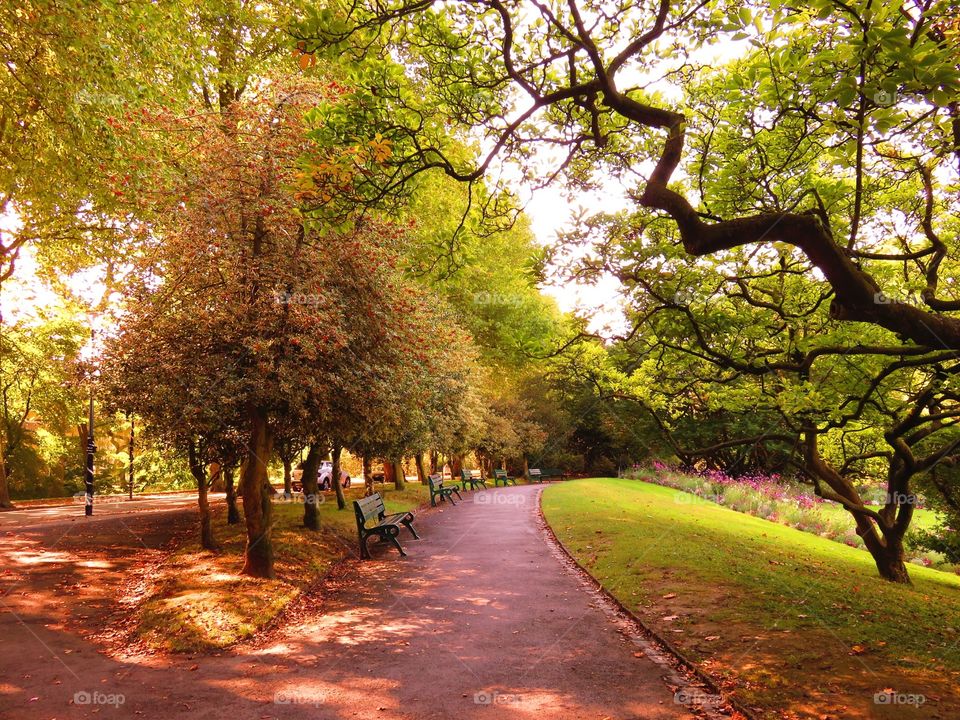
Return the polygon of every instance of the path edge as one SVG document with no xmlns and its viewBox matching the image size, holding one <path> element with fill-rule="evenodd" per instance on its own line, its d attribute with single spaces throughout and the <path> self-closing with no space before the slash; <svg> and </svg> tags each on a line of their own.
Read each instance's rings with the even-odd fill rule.
<svg viewBox="0 0 960 720">
<path fill-rule="evenodd" d="M 679 665 L 692 674 L 733 709 L 748 720 L 760 720 L 755 713 L 724 693 L 714 679 L 680 651 L 670 642 L 655 631 L 602 585 L 576 558 L 556 534 L 546 518 L 542 506 L 543 488 L 537 493 L 536 506 L 538 518 L 545 531 L 548 541 L 568 561 L 571 570 L 584 580 L 609 603 L 632 625 L 638 633 L 657 646 L 666 654 L 672 657 Z"/>
</svg>

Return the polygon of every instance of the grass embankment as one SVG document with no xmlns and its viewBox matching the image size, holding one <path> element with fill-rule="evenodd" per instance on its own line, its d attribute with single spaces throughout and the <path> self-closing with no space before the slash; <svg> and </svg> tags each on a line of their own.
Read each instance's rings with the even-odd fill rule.
<svg viewBox="0 0 960 720">
<path fill-rule="evenodd" d="M 355 516 L 350 503 L 362 494 L 362 488 L 347 490 L 348 508 L 338 512 L 332 493 L 325 493 L 325 502 L 320 505 L 320 532 L 307 531 L 302 526 L 303 506 L 300 502 L 274 503 L 272 539 L 274 544 L 276 580 L 263 580 L 240 576 L 246 539 L 244 524 L 226 525 L 224 508 L 219 508 L 215 515 L 215 535 L 221 546 L 221 553 L 204 552 L 194 536 L 175 550 L 151 578 L 152 584 L 138 610 L 137 635 L 151 648 L 179 652 L 202 652 L 221 649 L 251 636 L 270 621 L 335 562 L 357 551 Z M 427 499 L 426 487 L 409 483 L 404 491 L 382 490 L 388 511 L 396 512 L 417 507 Z"/>
<path fill-rule="evenodd" d="M 725 686 L 731 694 L 766 717 L 837 718 L 960 718 L 960 699 L 954 686 L 960 676 L 960 576 L 911 565 L 912 586 L 897 586 L 879 579 L 872 559 L 866 552 L 686 495 L 678 501 L 677 490 L 634 480 L 592 479 L 553 485 L 543 494 L 543 512 L 556 534 L 581 563 L 614 596 Z M 876 704 L 874 695 L 891 689 L 902 695 L 925 695 L 922 705 Z"/>
</svg>

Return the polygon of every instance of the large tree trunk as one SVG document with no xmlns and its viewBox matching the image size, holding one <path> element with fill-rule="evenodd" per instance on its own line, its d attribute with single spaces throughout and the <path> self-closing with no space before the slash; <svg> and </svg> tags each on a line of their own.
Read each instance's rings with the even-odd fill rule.
<svg viewBox="0 0 960 720">
<path fill-rule="evenodd" d="M 405 489 L 405 472 L 402 463 L 398 458 L 388 463 L 393 469 L 393 474 L 394 486 L 396 490 L 401 491 Z"/>
<path fill-rule="evenodd" d="M 364 453 L 362 456 L 362 468 L 364 479 L 365 491 L 365 495 L 372 495 L 375 491 L 371 468 L 371 459 L 368 453 Z"/>
<path fill-rule="evenodd" d="M 451 476 L 454 479 L 459 480 L 461 472 L 463 468 L 463 459 L 461 455 L 457 454 L 451 456 L 450 460 Z"/>
<path fill-rule="evenodd" d="M 523 476 L 529 481 L 529 462 L 528 457 L 524 453 L 523 460 Z"/>
<path fill-rule="evenodd" d="M 434 474 L 438 473 L 439 461 L 438 452 L 432 449 L 429 454 L 430 466 L 430 473 Z"/>
<path fill-rule="evenodd" d="M 334 442 L 331 453 L 332 463 L 332 472 L 331 481 L 335 492 L 337 504 L 339 510 L 344 510 L 346 506 L 346 502 L 344 492 L 341 481 L 341 462 L 342 446 Z"/>
<path fill-rule="evenodd" d="M 319 500 L 318 472 L 324 450 L 319 443 L 314 442 L 310 444 L 307 456 L 304 462 L 301 480 L 303 486 L 304 504 L 304 511 L 303 526 L 312 530 L 320 530 L 318 506 Z"/>
<path fill-rule="evenodd" d="M 879 554 L 872 554 L 881 577 L 886 580 L 897 583 L 906 584 L 911 584 L 911 581 L 902 552 L 897 552 L 894 550 Z"/>
<path fill-rule="evenodd" d="M 414 456 L 418 478 L 421 484 L 427 484 L 428 480 L 428 477 L 425 469 L 423 455 L 422 453 L 418 453 Z"/>
<path fill-rule="evenodd" d="M 872 522 L 852 512 L 857 524 L 857 531 L 874 560 L 879 573 L 883 579 L 896 583 L 911 584 L 905 560 L 902 538 L 895 529 L 881 539 L 875 530 Z"/>
<path fill-rule="evenodd" d="M 247 531 L 247 543 L 242 574 L 268 579 L 274 577 L 271 531 L 272 509 L 268 485 L 267 465 L 271 457 L 273 446 L 273 435 L 269 427 L 266 411 L 256 408 L 250 415 L 251 424 L 247 459 L 244 465 L 241 481 L 241 492 Z"/>
<path fill-rule="evenodd" d="M 8 509 L 13 508 L 9 493 L 5 459 L 0 454 L 0 509 Z"/>
<path fill-rule="evenodd" d="M 910 580 L 904 559 L 903 539 L 912 518 L 912 506 L 902 507 L 903 516 L 880 533 L 878 519 L 854 508 L 863 506 L 862 498 L 849 479 L 839 473 L 820 456 L 818 445 L 819 436 L 814 428 L 808 427 L 805 431 L 804 453 L 805 469 L 810 476 L 829 487 L 830 492 L 826 491 L 821 484 L 814 485 L 817 495 L 842 503 L 854 519 L 857 531 L 874 560 L 881 577 L 892 582 L 909 584 Z M 891 514 L 887 514 L 885 521 L 889 523 L 893 518 Z M 881 511 L 881 521 L 885 517 Z M 893 488 L 888 484 L 888 491 Z"/>
<path fill-rule="evenodd" d="M 231 466 L 225 466 L 223 472 L 226 496 L 227 512 L 227 524 L 238 524 L 240 520 L 240 514 L 237 505 L 237 498 L 235 482 L 235 469 Z"/>
<path fill-rule="evenodd" d="M 200 528 L 200 543 L 202 548 L 211 551 L 218 551 L 219 547 L 216 542 L 213 534 L 210 509 L 208 498 L 208 481 L 203 462 L 198 456 L 195 444 L 192 440 L 188 448 L 188 459 L 191 472 L 197 484 L 198 492 L 198 501 Z"/>
</svg>

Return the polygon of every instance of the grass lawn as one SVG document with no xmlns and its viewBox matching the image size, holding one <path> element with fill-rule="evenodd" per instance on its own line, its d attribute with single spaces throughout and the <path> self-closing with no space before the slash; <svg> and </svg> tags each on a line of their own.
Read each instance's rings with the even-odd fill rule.
<svg viewBox="0 0 960 720">
<path fill-rule="evenodd" d="M 767 717 L 828 718 L 960 718 L 960 699 L 954 686 L 960 675 L 960 576 L 911 565 L 912 586 L 897 586 L 881 580 L 868 553 L 820 537 L 734 511 L 685 493 L 681 502 L 675 489 L 627 479 L 589 479 L 551 485 L 542 495 L 543 512 L 558 537 L 605 588 L 724 685 L 737 698 Z M 873 694 L 889 689 L 905 694 L 923 694 L 927 700 L 921 705 L 877 705 Z"/>
<path fill-rule="evenodd" d="M 138 607 L 137 635 L 151 648 L 182 652 L 200 652 L 221 649 L 250 636 L 271 620 L 336 561 L 357 551 L 356 520 L 350 502 L 362 494 L 362 486 L 347 491 L 348 508 L 338 512 L 333 493 L 324 493 L 325 502 L 320 505 L 321 532 L 306 531 L 302 526 L 303 505 L 298 502 L 275 502 L 272 533 L 277 580 L 259 580 L 240 575 L 246 538 L 244 524 L 226 525 L 225 507 L 218 508 L 214 517 L 215 535 L 223 550 L 216 554 L 202 551 L 195 537 L 174 551 L 152 576 L 152 583 Z M 413 482 L 403 491 L 381 489 L 388 512 L 413 509 L 428 499 L 426 486 Z"/>
</svg>

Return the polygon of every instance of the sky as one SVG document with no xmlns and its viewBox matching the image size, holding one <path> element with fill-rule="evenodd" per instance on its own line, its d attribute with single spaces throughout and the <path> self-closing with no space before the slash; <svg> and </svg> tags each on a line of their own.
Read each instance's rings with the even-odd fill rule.
<svg viewBox="0 0 960 720">
<path fill-rule="evenodd" d="M 622 313 L 617 280 L 608 278 L 595 285 L 580 285 L 570 282 L 559 285 L 544 285 L 543 293 L 555 298 L 561 310 L 592 316 L 591 329 L 601 333 L 606 325 L 621 330 L 625 321 Z M 34 315 L 36 311 L 57 306 L 61 300 L 37 277 L 38 265 L 29 246 L 21 251 L 13 278 L 4 283 L 3 295 L 0 299 L 4 320 L 10 322 Z M 538 243 L 545 245 L 555 242 L 558 232 L 570 224 L 580 206 L 570 203 L 558 188 L 546 188 L 531 195 L 526 193 L 526 210 Z M 65 282 L 76 299 L 86 304 L 96 305 L 103 292 L 103 286 L 99 279 L 102 274 L 97 268 L 75 274 Z M 15 231 L 20 223 L 12 210 L 5 214 L 0 214 L 0 233 Z M 595 197 L 592 201 L 584 199 L 581 204 L 592 204 L 595 209 L 598 201 Z M 616 208 L 607 201 L 608 209 Z"/>
<path fill-rule="evenodd" d="M 591 285 L 577 284 L 569 281 L 562 284 L 547 284 L 542 287 L 543 292 L 556 300 L 561 310 L 592 317 L 589 327 L 592 331 L 608 335 L 610 331 L 621 332 L 625 329 L 626 319 L 622 310 L 622 300 L 619 292 L 620 284 L 615 278 L 608 276 Z M 552 244 L 557 238 L 558 232 L 568 228 L 583 207 L 613 211 L 622 208 L 622 200 L 606 197 L 583 197 L 572 205 L 558 188 L 546 188 L 537 191 L 526 202 L 525 210 L 531 222 L 532 229 L 538 242 L 543 245 Z"/>
</svg>

